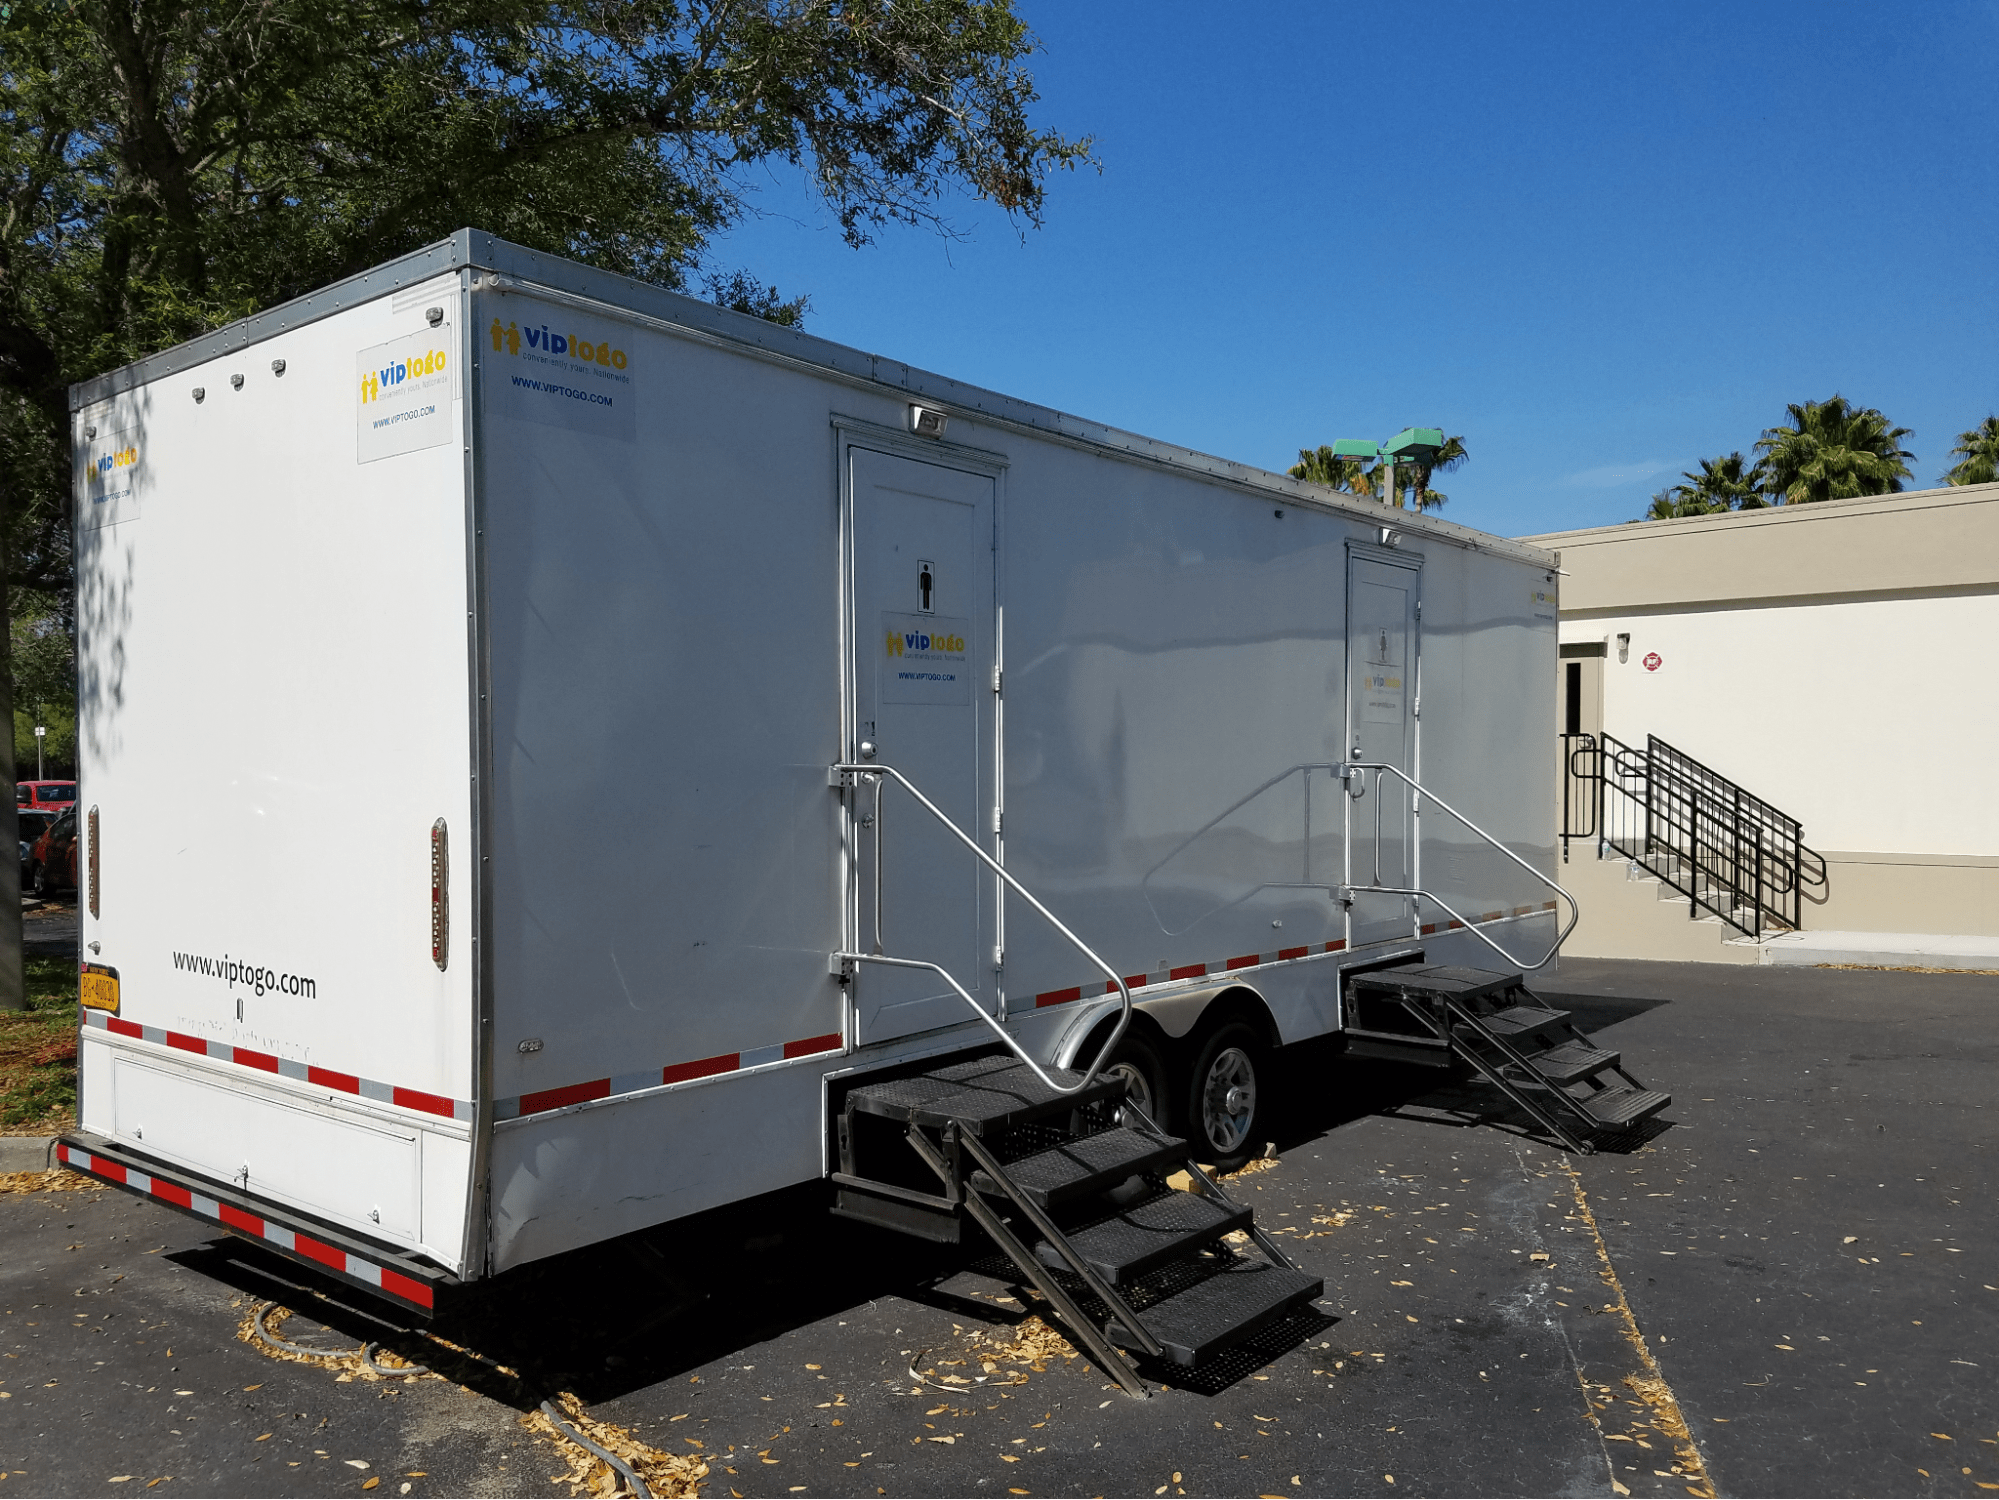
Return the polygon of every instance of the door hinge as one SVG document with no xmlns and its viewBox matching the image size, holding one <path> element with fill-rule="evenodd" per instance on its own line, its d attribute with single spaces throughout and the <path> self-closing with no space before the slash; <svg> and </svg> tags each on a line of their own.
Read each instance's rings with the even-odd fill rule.
<svg viewBox="0 0 1999 1500">
<path fill-rule="evenodd" d="M 1003 832 L 1003 814 L 1001 808 L 995 807 L 992 816 L 992 833 L 997 836 Z"/>
<path fill-rule="evenodd" d="M 993 668 L 992 679 L 992 689 L 995 694 L 1002 693 L 1003 675 L 1002 669 L 997 665 Z"/>
</svg>

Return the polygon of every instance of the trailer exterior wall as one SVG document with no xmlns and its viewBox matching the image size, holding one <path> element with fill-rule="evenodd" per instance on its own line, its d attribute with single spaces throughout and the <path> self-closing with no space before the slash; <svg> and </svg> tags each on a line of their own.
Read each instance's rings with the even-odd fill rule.
<svg viewBox="0 0 1999 1500">
<path fill-rule="evenodd" d="M 1170 891 L 1147 878 L 1190 833 L 1276 772 L 1346 758 L 1346 571 L 1357 548 L 1417 565 L 1437 686 L 1421 720 L 1453 799 L 1544 868 L 1552 866 L 1553 812 L 1542 769 L 1555 618 L 1545 563 L 1472 550 L 1416 525 L 1385 550 L 1378 520 L 959 412 L 943 444 L 907 435 L 906 391 L 744 349 L 670 317 L 636 319 L 519 277 L 474 293 L 493 736 L 494 1039 L 493 1269 L 500 1269 L 822 1174 L 823 1076 L 978 1040 L 966 1027 L 869 1045 L 877 991 L 908 981 L 864 966 L 844 994 L 826 955 L 872 939 L 872 835 L 851 827 L 825 772 L 871 735 L 899 766 L 910 740 L 876 728 L 871 654 L 882 651 L 880 600 L 843 596 L 843 510 L 878 483 L 919 498 L 993 490 L 995 508 L 975 538 L 992 590 L 969 609 L 976 688 L 966 752 L 970 804 L 921 771 L 917 781 L 1124 973 L 1225 972 L 1231 958 L 1309 947 L 1317 962 L 1281 964 L 1250 978 L 1286 1041 L 1335 1029 L 1349 917 L 1335 897 L 1343 856 L 1339 783 L 1320 777 L 1316 888 L 1298 888 L 1304 836 L 1297 798 L 1252 806 Z M 997 984 L 1011 1022 L 1047 1057 L 1074 1046 L 1097 1006 L 1036 1004 L 1051 992 L 1102 995 L 1084 959 L 1012 900 L 997 974 L 961 934 L 997 944 L 995 884 L 893 788 L 884 795 L 890 881 L 914 869 L 972 923 L 939 949 L 890 902 L 888 952 L 943 960 L 983 1004 Z M 1454 829 L 1438 832 L 1449 895 L 1466 910 L 1508 909 L 1530 896 L 1514 874 L 1481 864 Z M 967 1018 L 961 1001 L 946 996 L 931 1025 Z M 1430 951 L 1478 961 L 1462 935 Z M 1401 949 L 1416 946 L 1415 914 L 1403 903 Z M 913 611 L 921 545 L 906 566 Z"/>
<path fill-rule="evenodd" d="M 474 1095 L 469 660 L 459 273 L 451 271 L 87 400 L 76 409 L 79 745 L 83 805 L 96 813 L 99 899 L 81 902 L 85 959 L 118 971 L 119 1011 L 87 1011 L 80 1056 L 83 1129 L 456 1269 L 464 1263 Z M 359 400 L 361 369 L 383 350 L 444 356 L 442 409 L 416 426 L 422 446 L 365 459 L 380 403 Z M 439 818 L 458 841 L 449 894 L 461 918 L 447 969 L 430 957 L 430 833 Z M 107 495 L 96 475 L 108 470 L 130 478 Z"/>
</svg>

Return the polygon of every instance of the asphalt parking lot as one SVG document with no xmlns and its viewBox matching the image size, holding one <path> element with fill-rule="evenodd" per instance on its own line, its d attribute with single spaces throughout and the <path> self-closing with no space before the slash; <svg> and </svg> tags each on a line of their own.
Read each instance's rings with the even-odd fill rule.
<svg viewBox="0 0 1999 1500">
<path fill-rule="evenodd" d="M 1210 1382 L 1133 1401 L 1041 1329 L 1026 1291 L 961 1256 L 830 1219 L 809 1192 L 756 1202 L 539 1268 L 446 1333 L 465 1353 L 401 1335 L 303 1284 L 305 1275 L 180 1217 L 108 1190 L 0 1195 L 0 1494 L 565 1494 L 594 1470 L 560 1452 L 533 1409 L 559 1395 L 665 1488 L 708 1495 L 1505 1494 L 1985 1495 L 1999 1492 L 1999 1280 L 1994 1243 L 1994 1114 L 1999 1111 L 1999 976 L 1668 965 L 1575 960 L 1545 987 L 1650 1085 L 1672 1091 L 1671 1128 L 1631 1153 L 1572 1158 L 1520 1132 L 1493 1096 L 1310 1048 L 1288 1059 L 1291 1105 L 1274 1163 L 1232 1182 L 1327 1289 L 1320 1316 L 1275 1335 Z M 245 1328 L 264 1301 L 300 1309 L 279 1336 L 334 1351 L 327 1359 L 282 1356 Z M 365 1338 L 436 1364 L 437 1375 L 378 1379 L 352 1357 Z"/>
</svg>

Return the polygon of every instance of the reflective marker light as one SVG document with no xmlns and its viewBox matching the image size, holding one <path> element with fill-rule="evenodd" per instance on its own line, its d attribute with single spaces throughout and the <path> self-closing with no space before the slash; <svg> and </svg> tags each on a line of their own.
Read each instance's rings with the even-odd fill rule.
<svg viewBox="0 0 1999 1500">
<path fill-rule="evenodd" d="M 448 846 L 446 821 L 439 817 L 431 828 L 431 957 L 437 968 L 444 972 L 448 963 L 449 921 L 448 896 Z"/>
</svg>

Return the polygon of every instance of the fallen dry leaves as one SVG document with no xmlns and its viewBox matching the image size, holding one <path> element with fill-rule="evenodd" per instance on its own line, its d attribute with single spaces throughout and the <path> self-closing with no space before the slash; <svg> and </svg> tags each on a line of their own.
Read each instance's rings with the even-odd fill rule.
<svg viewBox="0 0 1999 1500">
<path fill-rule="evenodd" d="M 49 1170 L 0 1174 L 0 1194 L 23 1194 L 46 1191 L 53 1192 L 79 1191 L 105 1186 L 92 1178 L 65 1168 L 55 1168 Z"/>
<path fill-rule="evenodd" d="M 628 1429 L 591 1417 L 576 1396 L 565 1391 L 552 1399 L 568 1423 L 595 1444 L 615 1454 L 639 1473 L 656 1495 L 675 1500 L 689 1500 L 700 1495 L 700 1486 L 710 1472 L 707 1459 L 698 1454 L 673 1454 L 654 1449 L 633 1436 Z M 570 1468 L 565 1474 L 550 1476 L 550 1483 L 569 1483 L 572 1495 L 614 1496 L 623 1490 L 623 1480 L 611 1466 L 563 1434 L 540 1410 L 529 1412 L 520 1419 L 522 1426 L 553 1442 Z"/>
</svg>

